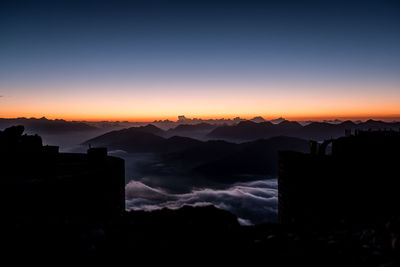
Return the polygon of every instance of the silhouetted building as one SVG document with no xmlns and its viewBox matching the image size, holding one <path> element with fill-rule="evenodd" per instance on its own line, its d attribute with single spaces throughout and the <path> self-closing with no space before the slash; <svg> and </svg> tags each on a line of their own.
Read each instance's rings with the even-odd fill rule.
<svg viewBox="0 0 400 267">
<path fill-rule="evenodd" d="M 316 225 L 321 223 L 325 224 L 343 221 L 372 221 L 382 217 L 386 218 L 399 213 L 400 193 L 398 182 L 400 178 L 399 166 L 400 160 L 400 132 L 392 131 L 356 131 L 354 135 L 346 131 L 346 136 L 333 140 L 328 140 L 321 144 L 311 141 L 310 146 L 311 154 L 288 151 L 279 152 L 279 176 L 278 180 L 279 202 L 279 219 L 281 223 L 291 223 Z M 332 154 L 326 155 L 325 150 L 331 145 Z"/>
<path fill-rule="evenodd" d="M 93 221 L 105 221 L 113 217 L 121 215 L 125 209 L 125 188 L 124 160 L 115 157 L 107 156 L 107 148 L 90 148 L 87 154 L 69 153 L 59 153 L 57 146 L 43 146 L 41 136 L 23 135 L 24 126 L 13 126 L 0 133 L 0 187 L 1 209 L 4 215 L 3 223 L 9 221 L 41 220 L 66 220 Z"/>
</svg>

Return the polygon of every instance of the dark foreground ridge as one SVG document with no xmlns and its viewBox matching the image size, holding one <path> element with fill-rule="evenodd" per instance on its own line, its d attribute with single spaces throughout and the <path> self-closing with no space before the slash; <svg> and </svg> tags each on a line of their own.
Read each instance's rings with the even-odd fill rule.
<svg viewBox="0 0 400 267">
<path fill-rule="evenodd" d="M 297 190 L 302 190 L 315 180 L 304 180 L 305 187 L 291 187 L 292 181 L 300 182 L 311 169 L 324 170 L 325 166 L 319 161 L 326 158 L 332 164 L 334 155 L 346 156 L 346 162 L 352 159 L 345 168 L 350 172 L 343 177 L 353 178 L 355 174 L 358 183 L 362 177 L 356 171 L 360 166 L 352 164 L 356 155 L 349 153 L 366 142 L 370 145 L 379 147 L 387 154 L 373 164 L 368 161 L 363 167 L 375 174 L 375 170 L 382 168 L 382 175 L 392 175 L 394 179 L 399 177 L 389 167 L 398 162 L 398 146 L 391 148 L 394 142 L 398 142 L 398 133 L 383 132 L 372 136 L 375 143 L 362 134 L 335 140 L 331 156 L 322 156 L 323 147 L 313 143 L 313 155 L 295 153 L 296 157 L 312 158 L 311 165 L 293 163 L 291 151 L 281 154 L 281 173 L 280 182 L 285 179 L 285 188 L 280 197 L 280 204 L 286 203 L 280 212 L 283 223 L 243 227 L 239 225 L 234 215 L 211 206 L 199 207 L 184 207 L 178 210 L 159 210 L 151 212 L 138 211 L 124 212 L 124 163 L 121 159 L 107 156 L 107 149 L 91 148 L 87 154 L 72 154 L 58 153 L 57 147 L 42 146 L 41 137 L 23 135 L 24 127 L 11 127 L 0 133 L 1 191 L 1 251 L 3 255 L 19 254 L 28 259 L 61 256 L 65 259 L 75 256 L 88 256 L 98 258 L 109 256 L 134 262 L 145 260 L 149 263 L 156 261 L 175 263 L 180 261 L 187 263 L 187 257 L 196 262 L 215 260 L 215 257 L 226 262 L 243 260 L 250 265 L 261 262 L 274 266 L 297 266 L 303 264 L 321 266 L 394 266 L 398 263 L 400 227 L 397 204 L 393 203 L 385 208 L 378 220 L 370 220 L 375 216 L 357 217 L 364 219 L 358 222 L 341 219 L 348 213 L 335 210 L 331 218 L 317 208 L 308 213 L 307 206 L 290 206 L 298 200 L 305 205 L 307 200 L 320 203 L 316 208 L 325 205 L 332 189 L 328 187 L 318 188 L 323 182 L 311 186 L 307 192 L 321 191 L 304 201 Z M 332 185 L 330 168 L 324 172 L 316 172 L 321 181 L 328 179 L 326 185 Z M 347 196 L 349 207 L 362 205 L 361 200 Z M 360 164 L 369 158 L 366 153 L 364 158 L 355 161 Z M 388 194 L 398 192 L 393 187 Z M 358 197 L 367 197 L 359 193 L 354 194 Z M 327 223 L 325 218 L 332 219 L 332 223 Z M 339 197 L 344 194 L 340 191 L 335 197 Z M 337 185 L 334 190 L 341 190 Z"/>
</svg>

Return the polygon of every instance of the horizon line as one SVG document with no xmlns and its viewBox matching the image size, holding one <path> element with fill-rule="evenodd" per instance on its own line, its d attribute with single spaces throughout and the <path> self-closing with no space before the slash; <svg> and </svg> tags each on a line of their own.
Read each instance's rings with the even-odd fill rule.
<svg viewBox="0 0 400 267">
<path fill-rule="evenodd" d="M 172 119 L 170 117 L 164 118 L 67 118 L 48 116 L 26 116 L 4 117 L 0 117 L 0 119 L 35 119 L 60 120 L 68 121 L 73 122 L 105 122 L 103 121 L 112 122 L 128 122 L 149 123 L 170 121 L 171 122 L 180 122 L 178 117 L 183 116 L 186 120 L 201 120 L 205 121 L 210 120 L 222 120 L 233 121 L 238 118 L 242 120 L 249 120 L 260 117 L 266 121 L 270 121 L 280 119 L 284 119 L 290 121 L 306 122 L 307 121 L 333 121 L 337 120 L 344 121 L 358 121 L 379 120 L 388 122 L 393 121 L 400 121 L 400 115 L 384 116 L 328 116 L 330 117 L 322 116 L 302 116 L 298 117 L 290 116 L 264 116 L 260 115 L 246 116 L 228 116 L 230 117 L 222 116 L 209 116 L 195 117 L 197 116 L 190 117 L 185 115 L 180 115 Z"/>
</svg>

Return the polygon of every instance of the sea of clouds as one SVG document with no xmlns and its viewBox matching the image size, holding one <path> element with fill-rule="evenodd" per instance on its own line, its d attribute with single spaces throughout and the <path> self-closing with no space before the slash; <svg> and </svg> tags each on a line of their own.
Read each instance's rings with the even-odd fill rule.
<svg viewBox="0 0 400 267">
<path fill-rule="evenodd" d="M 248 182 L 238 183 L 221 188 L 216 189 L 210 188 L 195 188 L 186 193 L 174 193 L 168 192 L 162 188 L 152 187 L 140 181 L 130 181 L 126 186 L 126 202 L 127 210 L 144 210 L 148 211 L 165 208 L 174 209 L 178 209 L 185 205 L 197 206 L 212 205 L 218 208 L 229 211 L 237 216 L 239 222 L 243 225 L 249 225 L 277 221 L 278 200 L 277 179 L 268 179 L 266 180 L 259 180 Z"/>
</svg>

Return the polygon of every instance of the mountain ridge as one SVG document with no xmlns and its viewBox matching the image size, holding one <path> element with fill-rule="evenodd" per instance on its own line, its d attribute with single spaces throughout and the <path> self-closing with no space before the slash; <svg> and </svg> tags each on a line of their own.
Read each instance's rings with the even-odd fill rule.
<svg viewBox="0 0 400 267">
<path fill-rule="evenodd" d="M 385 129 L 400 130 L 400 122 L 386 122 L 375 120 L 370 120 L 363 122 L 357 124 L 351 121 L 346 121 L 336 124 L 325 122 L 312 122 L 309 124 L 303 126 L 299 123 L 295 121 L 290 121 L 284 120 L 276 124 L 269 122 L 265 122 L 257 123 L 249 121 L 244 121 L 232 126 L 220 126 L 211 131 L 207 136 L 208 138 L 217 139 L 246 141 L 272 137 L 281 135 L 301 138 L 306 139 L 310 139 L 321 140 L 340 137 L 345 134 L 345 130 L 349 130 L 353 131 L 358 130 L 383 130 Z"/>
</svg>

